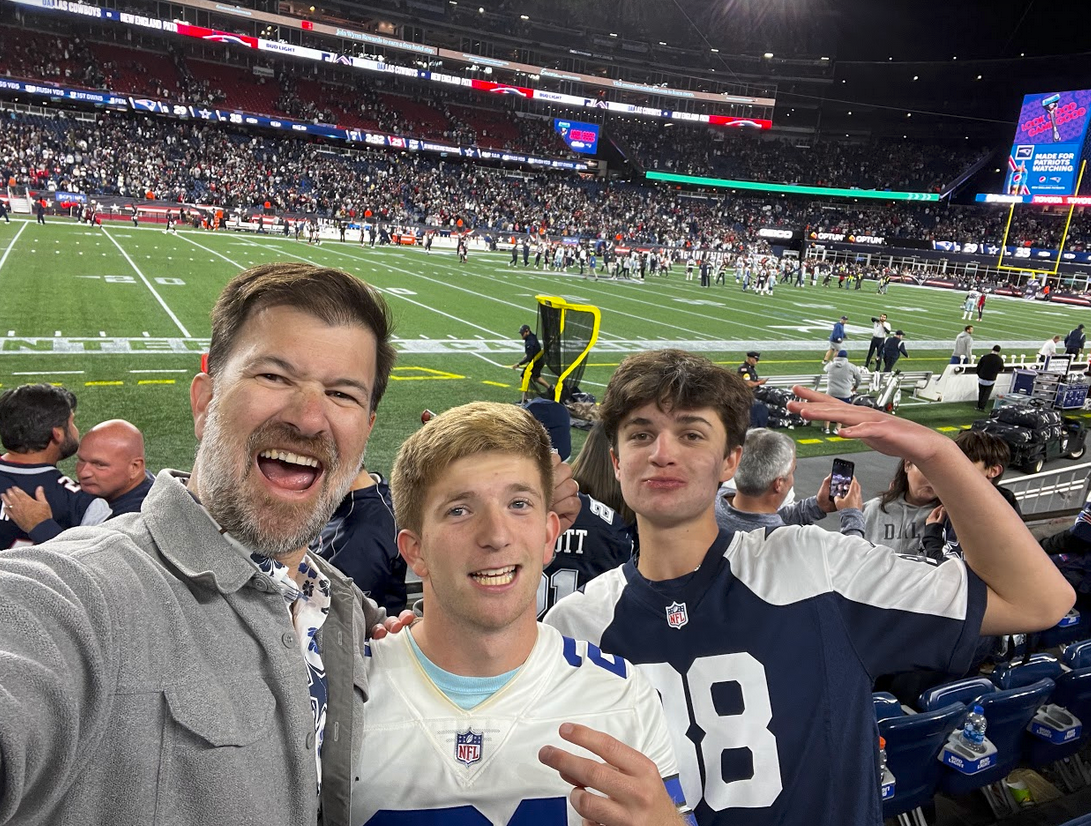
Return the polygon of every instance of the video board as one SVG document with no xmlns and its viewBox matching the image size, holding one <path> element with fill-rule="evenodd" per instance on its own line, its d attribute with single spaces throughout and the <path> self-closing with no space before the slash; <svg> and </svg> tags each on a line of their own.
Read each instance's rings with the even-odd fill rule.
<svg viewBox="0 0 1091 826">
<path fill-rule="evenodd" d="M 599 127 L 594 124 L 555 118 L 554 123 L 554 129 L 560 135 L 568 147 L 576 152 L 586 154 L 596 154 L 599 135 Z"/>
<path fill-rule="evenodd" d="M 1010 151 L 1004 190 L 1006 195 L 1017 196 L 1055 195 L 1069 196 L 1074 194 L 1091 110 L 1091 90 L 1029 94 L 1024 97 L 1015 138 Z"/>
</svg>

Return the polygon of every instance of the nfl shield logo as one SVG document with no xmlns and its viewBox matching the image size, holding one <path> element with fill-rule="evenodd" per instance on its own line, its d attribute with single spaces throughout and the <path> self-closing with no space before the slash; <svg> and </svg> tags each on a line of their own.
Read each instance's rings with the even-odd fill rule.
<svg viewBox="0 0 1091 826">
<path fill-rule="evenodd" d="M 679 629 L 688 624 L 688 616 L 686 604 L 675 602 L 665 608 L 668 625 L 672 628 Z"/>
<path fill-rule="evenodd" d="M 469 766 L 481 760 L 482 755 L 483 734 L 474 732 L 471 728 L 464 733 L 456 733 L 456 758 L 459 763 Z"/>
</svg>

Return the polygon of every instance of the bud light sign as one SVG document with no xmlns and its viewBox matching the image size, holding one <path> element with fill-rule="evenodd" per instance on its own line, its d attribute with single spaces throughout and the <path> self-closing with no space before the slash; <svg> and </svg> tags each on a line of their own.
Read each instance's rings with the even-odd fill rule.
<svg viewBox="0 0 1091 826">
<path fill-rule="evenodd" d="M 595 154 L 597 150 L 597 144 L 599 136 L 599 127 L 593 124 L 559 119 L 554 119 L 554 128 L 561 136 L 570 149 L 576 152 L 586 154 Z"/>
</svg>

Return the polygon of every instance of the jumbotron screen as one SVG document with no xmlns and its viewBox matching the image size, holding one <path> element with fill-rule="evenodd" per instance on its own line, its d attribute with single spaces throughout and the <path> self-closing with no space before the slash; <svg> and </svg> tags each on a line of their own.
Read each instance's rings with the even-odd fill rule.
<svg viewBox="0 0 1091 826">
<path fill-rule="evenodd" d="M 1006 195 L 1074 195 L 1091 108 L 1091 90 L 1072 91 L 1031 94 L 1024 97 L 1015 138 L 1009 155 L 1005 189 Z"/>
<path fill-rule="evenodd" d="M 593 124 L 560 119 L 554 119 L 554 127 L 556 132 L 560 134 L 567 145 L 575 152 L 587 154 L 595 154 L 597 150 L 597 144 L 599 136 L 599 127 Z"/>
</svg>

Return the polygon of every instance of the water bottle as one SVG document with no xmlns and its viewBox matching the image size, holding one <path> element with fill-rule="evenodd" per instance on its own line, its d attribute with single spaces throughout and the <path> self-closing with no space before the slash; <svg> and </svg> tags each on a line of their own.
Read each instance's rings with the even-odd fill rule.
<svg viewBox="0 0 1091 826">
<path fill-rule="evenodd" d="M 986 749 L 984 742 L 986 727 L 986 720 L 983 713 L 983 707 L 976 703 L 964 724 L 961 738 L 964 745 L 971 750 L 977 753 L 984 753 Z"/>
<path fill-rule="evenodd" d="M 879 780 L 881 785 L 884 779 L 885 774 L 887 770 L 887 755 L 885 747 L 886 743 L 885 737 L 880 736 L 879 741 Z"/>
</svg>

